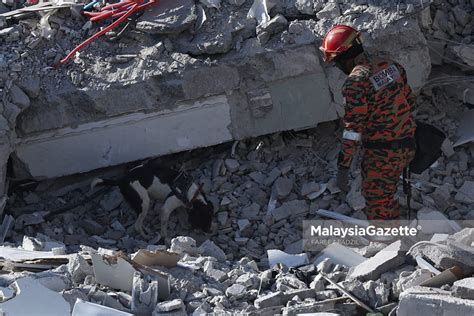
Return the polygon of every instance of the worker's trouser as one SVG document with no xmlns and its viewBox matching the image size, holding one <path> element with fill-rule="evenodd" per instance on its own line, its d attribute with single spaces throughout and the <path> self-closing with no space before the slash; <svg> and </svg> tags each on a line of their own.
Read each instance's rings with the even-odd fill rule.
<svg viewBox="0 0 474 316">
<path fill-rule="evenodd" d="M 395 196 L 397 189 L 397 185 L 404 168 L 408 165 L 415 155 L 415 149 L 403 148 L 396 150 L 365 149 L 362 164 L 362 193 L 366 201 L 366 207 L 365 211 L 369 220 L 386 219 L 397 219 L 400 215 L 400 206 Z"/>
</svg>

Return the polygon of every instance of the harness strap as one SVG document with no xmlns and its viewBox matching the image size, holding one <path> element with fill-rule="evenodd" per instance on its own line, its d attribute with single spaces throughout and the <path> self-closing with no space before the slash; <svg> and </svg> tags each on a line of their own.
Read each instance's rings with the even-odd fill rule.
<svg viewBox="0 0 474 316">
<path fill-rule="evenodd" d="M 192 203 L 196 200 L 198 196 L 201 191 L 202 183 L 198 188 L 191 199 L 192 200 L 188 200 L 187 194 L 194 182 L 194 179 L 183 171 L 181 171 L 175 178 L 172 182 L 170 186 L 172 192 L 168 196 L 168 197 L 174 194 L 184 205 L 188 208 L 192 207 Z"/>
<path fill-rule="evenodd" d="M 395 150 L 404 148 L 415 149 L 416 147 L 415 139 L 411 137 L 407 137 L 401 139 L 389 141 L 368 141 L 363 143 L 364 148 L 368 149 L 381 150 L 385 149 L 390 150 Z"/>
<path fill-rule="evenodd" d="M 189 202 L 189 204 L 192 204 L 197 198 L 202 191 L 201 191 L 203 184 L 201 183 L 198 187 L 192 198 Z"/>
</svg>

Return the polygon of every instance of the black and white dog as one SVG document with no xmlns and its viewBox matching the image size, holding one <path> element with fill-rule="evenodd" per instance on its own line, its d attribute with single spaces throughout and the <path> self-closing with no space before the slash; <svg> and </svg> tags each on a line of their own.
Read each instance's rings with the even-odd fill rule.
<svg viewBox="0 0 474 316">
<path fill-rule="evenodd" d="M 138 217 L 134 225 L 135 229 L 145 238 L 151 238 L 144 231 L 143 226 L 143 222 L 148 213 L 150 207 L 151 199 L 158 200 L 163 202 L 160 215 L 161 235 L 163 238 L 167 238 L 167 228 L 170 215 L 175 210 L 181 207 L 185 207 L 188 212 L 188 219 L 193 229 L 194 228 L 200 229 L 206 232 L 210 232 L 214 211 L 213 205 L 209 202 L 201 191 L 199 187 L 188 174 L 176 170 L 163 167 L 152 162 L 148 162 L 143 165 L 133 168 L 124 176 L 116 180 L 95 178 L 91 184 L 91 190 L 98 186 L 118 186 L 124 198 L 137 213 Z"/>
</svg>

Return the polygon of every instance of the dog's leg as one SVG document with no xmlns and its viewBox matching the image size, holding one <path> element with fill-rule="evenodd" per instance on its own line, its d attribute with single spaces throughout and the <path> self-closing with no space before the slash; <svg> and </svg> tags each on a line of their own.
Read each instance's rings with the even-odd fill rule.
<svg viewBox="0 0 474 316">
<path fill-rule="evenodd" d="M 188 213 L 185 209 L 181 208 L 179 208 L 177 212 L 178 218 L 179 223 L 182 228 L 190 228 L 189 221 L 189 217 Z"/>
<path fill-rule="evenodd" d="M 142 210 L 137 219 L 134 225 L 136 231 L 140 233 L 143 238 L 148 239 L 151 237 L 145 233 L 143 227 L 143 223 L 148 213 L 150 206 L 150 200 L 148 196 L 142 196 L 142 204 L 141 206 Z"/>
<path fill-rule="evenodd" d="M 162 207 L 160 217 L 161 231 L 161 235 L 165 240 L 168 236 L 167 233 L 167 229 L 170 215 L 173 211 L 178 208 L 184 206 L 182 202 L 175 196 L 173 196 L 175 195 L 168 197 Z"/>
</svg>

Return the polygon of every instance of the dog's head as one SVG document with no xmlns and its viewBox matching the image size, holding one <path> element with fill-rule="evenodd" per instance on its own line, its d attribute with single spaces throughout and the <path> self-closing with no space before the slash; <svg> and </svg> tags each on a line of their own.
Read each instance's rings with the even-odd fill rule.
<svg viewBox="0 0 474 316">
<path fill-rule="evenodd" d="M 189 221 L 192 227 L 200 229 L 206 232 L 211 232 L 211 226 L 214 213 L 213 205 L 209 202 L 206 204 L 200 200 L 196 200 L 192 202 L 192 206 L 189 211 Z"/>
</svg>

